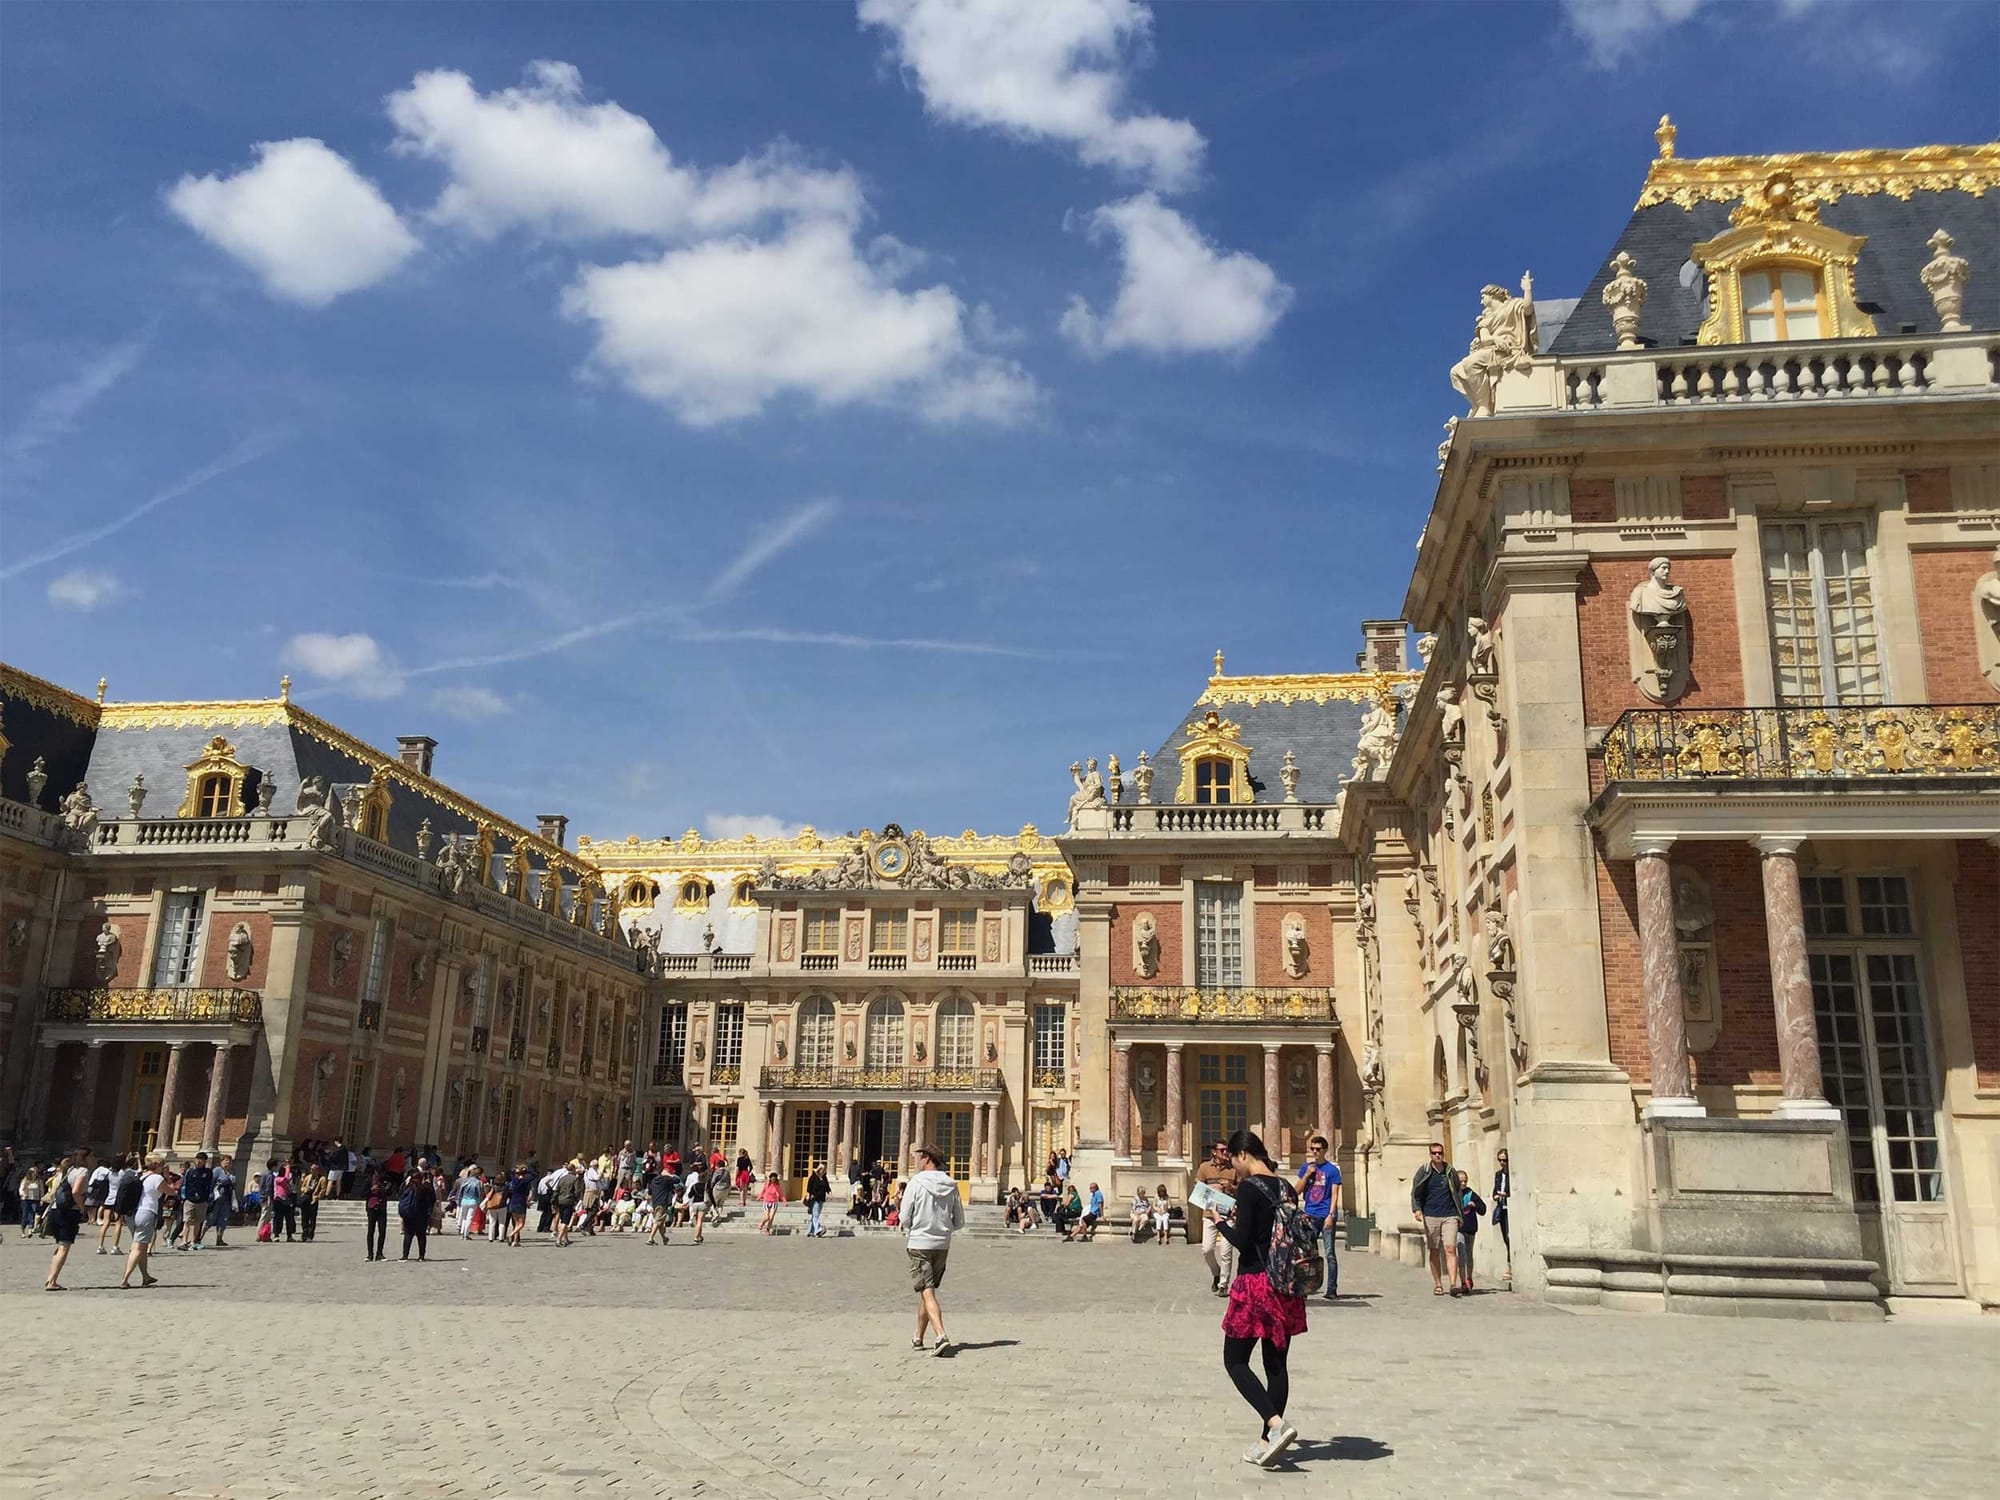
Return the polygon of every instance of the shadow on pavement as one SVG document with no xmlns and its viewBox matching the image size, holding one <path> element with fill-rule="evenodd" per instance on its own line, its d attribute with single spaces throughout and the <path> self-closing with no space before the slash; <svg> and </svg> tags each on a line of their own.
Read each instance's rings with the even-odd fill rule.
<svg viewBox="0 0 2000 1500">
<path fill-rule="evenodd" d="M 1281 1470 L 1295 1468 L 1302 1464 L 1329 1461 L 1374 1461 L 1392 1456 L 1395 1450 L 1370 1437 L 1346 1436 L 1327 1440 L 1301 1440 L 1293 1445 L 1283 1460 L 1273 1467 Z"/>
<path fill-rule="evenodd" d="M 999 1348 L 1016 1347 L 1021 1341 L 1013 1339 L 999 1339 L 984 1341 L 954 1341 L 950 1349 L 943 1357 L 954 1358 L 963 1353 Z"/>
</svg>

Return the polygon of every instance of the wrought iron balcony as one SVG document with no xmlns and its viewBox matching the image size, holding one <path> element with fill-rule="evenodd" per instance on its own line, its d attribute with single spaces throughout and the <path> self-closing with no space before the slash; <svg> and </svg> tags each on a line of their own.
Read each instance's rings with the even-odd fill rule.
<svg viewBox="0 0 2000 1500">
<path fill-rule="evenodd" d="M 489 1049 L 491 1037 L 489 1027 L 483 1026 L 478 1026 L 473 1028 L 471 1035 L 471 1052 L 476 1056 L 484 1055 Z"/>
<path fill-rule="evenodd" d="M 253 1024 L 261 1020 L 261 993 L 252 989 L 170 987 L 148 988 L 113 988 L 67 987 L 48 990 L 43 1007 L 43 1020 L 60 1023 L 166 1023 Z"/>
<path fill-rule="evenodd" d="M 359 1030 L 377 1032 L 381 1029 L 383 1009 L 380 1001 L 364 1001 L 359 1006 L 357 1017 L 357 1025 Z"/>
<path fill-rule="evenodd" d="M 684 1082 L 684 1071 L 682 1061 L 678 1058 L 656 1064 L 652 1071 L 652 1084 L 656 1087 L 678 1087 Z"/>
<path fill-rule="evenodd" d="M 547 1048 L 545 1055 L 545 1068 L 552 1073 L 560 1070 L 563 1062 L 563 1049 L 559 1041 L 552 1040 Z"/>
<path fill-rule="evenodd" d="M 1114 1021 L 1180 1024 L 1227 1024 L 1293 1022 L 1332 1022 L 1335 1018 L 1335 996 L 1330 988 L 1129 986 L 1112 988 L 1110 1012 Z"/>
<path fill-rule="evenodd" d="M 1698 780 L 1832 780 L 2000 775 L 2000 704 L 1952 704 L 1629 710 L 1608 731 L 1601 753 L 1607 782 Z"/>
<path fill-rule="evenodd" d="M 720 1086 L 735 1086 L 741 1082 L 741 1069 L 739 1065 L 728 1065 L 712 1068 L 710 1075 L 711 1083 Z"/>
<path fill-rule="evenodd" d="M 761 1070 L 760 1088 L 767 1092 L 775 1090 L 808 1090 L 838 1092 L 1001 1092 L 1004 1076 L 999 1068 L 813 1067 L 766 1067 Z"/>
</svg>

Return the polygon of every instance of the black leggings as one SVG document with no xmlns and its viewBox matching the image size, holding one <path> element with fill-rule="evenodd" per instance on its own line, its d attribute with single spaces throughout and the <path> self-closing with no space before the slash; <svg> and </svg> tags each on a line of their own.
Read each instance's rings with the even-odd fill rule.
<svg viewBox="0 0 2000 1500">
<path fill-rule="evenodd" d="M 1282 1416 L 1288 1400 L 1289 1388 L 1286 1348 L 1268 1339 L 1262 1340 L 1265 1381 L 1261 1385 L 1249 1367 L 1250 1356 L 1258 1340 L 1250 1337 L 1230 1338 L 1224 1340 L 1224 1368 L 1241 1395 L 1257 1412 L 1260 1418 L 1260 1435 L 1266 1431 L 1271 1418 Z"/>
<path fill-rule="evenodd" d="M 429 1229 L 428 1223 L 423 1221 L 405 1220 L 403 1228 L 403 1239 L 402 1258 L 407 1259 L 413 1242 L 416 1247 L 419 1260 L 424 1259 Z"/>
<path fill-rule="evenodd" d="M 369 1258 L 379 1258 L 385 1253 L 386 1235 L 386 1207 L 374 1207 L 366 1209 L 367 1224 L 366 1231 L 366 1253 Z"/>
</svg>

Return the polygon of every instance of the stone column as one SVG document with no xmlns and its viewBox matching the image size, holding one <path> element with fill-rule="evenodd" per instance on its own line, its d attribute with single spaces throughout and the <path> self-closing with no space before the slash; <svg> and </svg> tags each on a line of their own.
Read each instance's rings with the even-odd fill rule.
<svg viewBox="0 0 2000 1500">
<path fill-rule="evenodd" d="M 201 1148 L 213 1155 L 218 1151 L 223 1122 L 229 1066 L 233 1043 L 226 1041 L 215 1043 L 208 1096 L 201 1138 Z"/>
<path fill-rule="evenodd" d="M 1825 1097 L 1803 921 L 1802 899 L 1796 855 L 1803 838 L 1766 836 L 1754 840 L 1762 856 L 1762 880 L 1783 1095 L 1775 1113 L 1782 1119 L 1839 1119 L 1839 1113 Z"/>
<path fill-rule="evenodd" d="M 101 1080 L 106 1039 L 90 1039 L 87 1045 L 84 1072 L 72 1110 L 73 1126 L 71 1133 L 77 1143 L 87 1143 L 95 1111 L 95 1097 Z"/>
<path fill-rule="evenodd" d="M 763 1123 L 764 1139 L 762 1151 L 763 1165 L 762 1170 L 768 1173 L 776 1170 L 780 1149 L 778 1137 L 782 1106 L 777 1101 L 767 1101 L 763 1106 L 764 1119 Z"/>
<path fill-rule="evenodd" d="M 926 1118 L 927 1110 L 924 1102 L 920 1101 L 914 1104 L 914 1121 L 911 1140 L 909 1144 L 912 1154 L 912 1164 L 914 1168 L 914 1150 L 925 1143 Z"/>
<path fill-rule="evenodd" d="M 1177 1160 L 1186 1159 L 1184 1111 L 1184 1064 L 1182 1044 L 1170 1041 L 1165 1048 L 1165 1120 L 1161 1144 L 1163 1156 Z"/>
<path fill-rule="evenodd" d="M 47 1112 L 56 1061 L 58 1043 L 44 1037 L 36 1049 L 21 1116 L 20 1136 L 23 1141 L 49 1145 L 49 1126 Z"/>
<path fill-rule="evenodd" d="M 1264 1044 L 1263 1070 L 1263 1135 L 1266 1148 L 1273 1158 L 1282 1161 L 1283 1155 L 1280 1141 L 1281 1119 L 1280 1074 L 1280 1047 L 1276 1044 Z"/>
<path fill-rule="evenodd" d="M 1634 842 L 1642 991 L 1647 1033 L 1651 1096 L 1644 1112 L 1649 1119 L 1666 1116 L 1702 1116 L 1706 1111 L 1693 1097 L 1679 971 L 1678 937 L 1675 923 L 1669 858 L 1672 838 L 1641 838 Z"/>
<path fill-rule="evenodd" d="M 170 1043 L 167 1063 L 163 1079 L 157 1126 L 155 1133 L 154 1148 L 164 1154 L 171 1152 L 175 1136 L 175 1114 L 183 1056 L 187 1044 L 183 1042 Z"/>
<path fill-rule="evenodd" d="M 900 1105 L 900 1114 L 902 1134 L 901 1146 L 897 1154 L 897 1168 L 906 1170 L 915 1148 L 916 1118 L 916 1105 L 907 1101 Z"/>
<path fill-rule="evenodd" d="M 985 1163 L 988 1113 L 990 1106 L 984 1103 L 974 1104 L 972 1117 L 971 1174 L 976 1177 L 986 1175 Z"/>
<path fill-rule="evenodd" d="M 846 1150 L 848 1165 L 854 1165 L 859 1145 L 859 1117 L 860 1107 L 857 1103 L 850 1101 L 844 1105 L 846 1113 Z"/>
<path fill-rule="evenodd" d="M 1130 1043 L 1120 1041 L 1114 1044 L 1110 1110 L 1110 1138 L 1114 1157 L 1123 1160 L 1132 1157 L 1132 1101 L 1130 1079 Z"/>
<path fill-rule="evenodd" d="M 1337 1107 L 1334 1095 L 1334 1050 L 1330 1045 L 1316 1046 L 1315 1111 L 1319 1131 L 1325 1135 L 1332 1149 L 1337 1152 L 1339 1144 Z"/>
<path fill-rule="evenodd" d="M 829 1175 L 837 1176 L 846 1166 L 846 1105 L 842 1100 L 832 1103 L 829 1136 Z"/>
</svg>

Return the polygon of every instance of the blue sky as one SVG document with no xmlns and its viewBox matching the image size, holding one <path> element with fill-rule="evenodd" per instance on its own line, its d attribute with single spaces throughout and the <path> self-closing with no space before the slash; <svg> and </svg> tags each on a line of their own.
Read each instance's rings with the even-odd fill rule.
<svg viewBox="0 0 2000 1500">
<path fill-rule="evenodd" d="M 1682 155 L 1959 142 L 1995 136 L 2000 14 L 1992 5 L 1633 0 L 1567 5 L 976 5 L 871 0 L 852 6 L 6 6 L 0 33 L 0 652 L 29 671 L 121 698 L 267 697 L 287 670 L 300 700 L 376 743 L 430 732 L 446 779 L 517 817 L 559 810 L 596 837 L 797 825 L 1006 829 L 1059 823 L 1071 759 L 1157 745 L 1198 691 L 1218 645 L 1235 673 L 1348 668 L 1363 618 L 1396 613 L 1434 483 L 1434 451 L 1481 284 L 1533 270 L 1539 295 L 1574 295 L 1601 259 L 1637 196 L 1662 110 L 1677 118 Z"/>
</svg>

